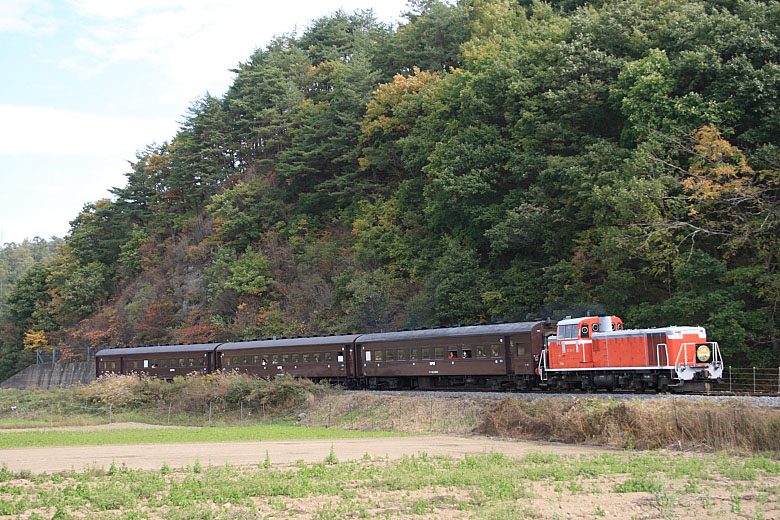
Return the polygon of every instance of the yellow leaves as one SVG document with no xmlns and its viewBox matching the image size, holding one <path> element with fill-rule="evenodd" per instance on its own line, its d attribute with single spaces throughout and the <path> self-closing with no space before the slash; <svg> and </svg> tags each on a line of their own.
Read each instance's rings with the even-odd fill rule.
<svg viewBox="0 0 780 520">
<path fill-rule="evenodd" d="M 25 333 L 24 340 L 24 350 L 42 350 L 49 351 L 52 347 L 49 345 L 44 331 L 38 331 L 30 330 Z"/>
<path fill-rule="evenodd" d="M 707 125 L 693 133 L 695 156 L 688 170 L 690 176 L 684 179 L 682 185 L 690 199 L 689 212 L 691 216 L 698 214 L 697 203 L 708 201 L 735 202 L 754 196 L 758 190 L 753 184 L 754 170 L 748 165 L 746 156 L 737 148 L 724 139 L 714 125 Z"/>
<path fill-rule="evenodd" d="M 367 106 L 364 119 L 361 123 L 361 131 L 364 138 L 371 138 L 378 134 L 389 133 L 402 133 L 410 130 L 412 120 L 404 122 L 398 116 L 397 110 L 407 96 L 417 94 L 439 79 L 438 74 L 420 70 L 415 66 L 413 75 L 405 76 L 399 74 L 395 75 L 392 82 L 380 85 L 378 89 L 374 92 L 374 96 Z"/>
</svg>

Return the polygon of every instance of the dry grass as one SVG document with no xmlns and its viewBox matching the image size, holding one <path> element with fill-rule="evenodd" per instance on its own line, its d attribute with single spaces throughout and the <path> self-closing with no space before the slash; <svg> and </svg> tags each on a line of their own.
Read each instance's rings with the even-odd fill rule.
<svg viewBox="0 0 780 520">
<path fill-rule="evenodd" d="M 200 412 L 207 403 L 215 403 L 227 408 L 236 407 L 242 402 L 260 404 L 270 413 L 289 414 L 291 410 L 299 407 L 312 398 L 335 392 L 330 386 L 313 383 L 305 379 L 297 379 L 287 376 L 265 379 L 230 372 L 188 377 L 177 377 L 171 382 L 132 375 L 109 375 L 102 377 L 91 385 L 79 387 L 73 390 L 78 399 L 97 405 L 111 405 L 116 409 L 145 408 L 171 404 L 178 412 Z"/>
<path fill-rule="evenodd" d="M 507 398 L 500 401 L 485 416 L 475 431 L 484 434 L 505 437 L 603 445 L 627 448 L 650 449 L 662 448 L 727 450 L 732 451 L 763 451 L 780 450 L 780 410 L 748 406 L 740 402 L 687 401 L 682 399 L 637 401 L 586 398 L 564 399 L 542 399 L 527 401 Z"/>
</svg>

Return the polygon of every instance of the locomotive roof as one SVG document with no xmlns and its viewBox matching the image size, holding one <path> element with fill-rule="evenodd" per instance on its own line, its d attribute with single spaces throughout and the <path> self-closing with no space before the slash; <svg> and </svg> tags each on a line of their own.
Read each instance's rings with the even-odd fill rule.
<svg viewBox="0 0 780 520">
<path fill-rule="evenodd" d="M 294 338 L 259 340 L 235 342 L 222 343 L 217 350 L 222 351 L 250 349 L 282 347 L 309 346 L 340 345 L 349 344 L 353 343 L 355 339 L 360 336 L 356 334 L 351 335 L 329 336 L 323 336 L 304 338 Z"/>
<path fill-rule="evenodd" d="M 456 327 L 378 333 L 362 335 L 359 340 L 361 343 L 432 339 L 446 337 L 458 337 L 492 335 L 502 335 L 529 332 L 535 327 L 541 325 L 542 321 L 536 321 L 532 322 L 524 322 Z"/>
<path fill-rule="evenodd" d="M 121 347 L 103 349 L 97 352 L 94 356 L 119 355 L 144 354 L 159 354 L 170 353 L 193 352 L 203 352 L 212 351 L 221 343 L 209 343 L 207 344 L 168 345 L 162 346 Z"/>
</svg>

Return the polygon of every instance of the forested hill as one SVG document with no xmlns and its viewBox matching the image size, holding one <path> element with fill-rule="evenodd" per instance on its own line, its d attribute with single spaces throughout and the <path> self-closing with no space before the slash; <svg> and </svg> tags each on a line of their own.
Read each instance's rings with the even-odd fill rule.
<svg viewBox="0 0 780 520">
<path fill-rule="evenodd" d="M 780 149 L 780 3 L 771 1 L 693 0 L 552 1 L 470 0 L 451 5 L 432 0 L 417 0 L 400 27 L 380 25 L 369 12 L 339 13 L 314 21 L 303 33 L 280 36 L 236 66 L 234 82 L 223 97 L 205 96 L 194 103 L 175 136 L 138 154 L 113 198 L 88 204 L 72 221 L 69 234 L 51 262 L 34 264 L 18 281 L 4 308 L 0 377 L 31 361 L 30 349 L 56 346 L 77 353 L 90 346 L 185 342 L 437 326 L 597 312 L 618 313 L 632 327 L 703 324 L 720 344 L 729 364 L 776 365 L 780 358 L 777 328 L 780 297 Z"/>
</svg>

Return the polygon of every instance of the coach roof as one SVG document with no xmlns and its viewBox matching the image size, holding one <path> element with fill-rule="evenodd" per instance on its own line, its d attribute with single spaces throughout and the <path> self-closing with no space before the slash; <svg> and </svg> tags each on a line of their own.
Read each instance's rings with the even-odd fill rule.
<svg viewBox="0 0 780 520">
<path fill-rule="evenodd" d="M 534 322 L 525 322 L 457 327 L 418 330 L 378 333 L 362 335 L 359 339 L 359 343 L 384 342 L 435 339 L 439 338 L 493 335 L 509 335 L 529 332 L 544 322 L 536 321 Z"/>
<path fill-rule="evenodd" d="M 123 355 L 146 354 L 186 353 L 189 352 L 204 352 L 213 351 L 221 343 L 209 343 L 207 344 L 167 345 L 163 346 L 122 347 L 104 349 L 97 352 L 94 356 L 116 356 Z"/>
<path fill-rule="evenodd" d="M 353 343 L 359 335 L 354 334 L 352 335 L 328 336 L 322 336 L 302 338 L 296 338 L 274 339 L 233 342 L 225 343 L 219 346 L 218 351 L 238 350 L 264 348 L 294 347 L 342 345 Z"/>
</svg>

